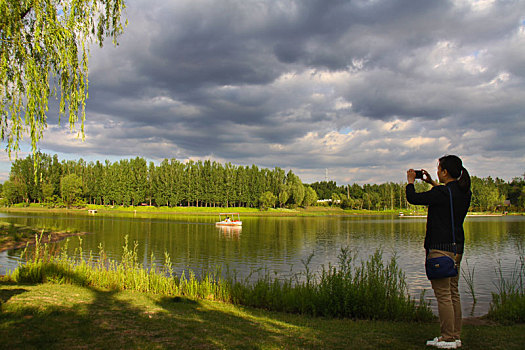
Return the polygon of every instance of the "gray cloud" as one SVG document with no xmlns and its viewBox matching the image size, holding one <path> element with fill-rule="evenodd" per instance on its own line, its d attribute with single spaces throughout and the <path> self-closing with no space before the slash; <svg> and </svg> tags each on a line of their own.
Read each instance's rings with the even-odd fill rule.
<svg viewBox="0 0 525 350">
<path fill-rule="evenodd" d="M 445 153 L 456 153 L 465 158 L 474 175 L 510 177 L 523 174 L 525 87 L 525 3 L 521 1 L 322 1 L 203 1 L 166 1 L 136 0 L 128 4 L 129 25 L 118 47 L 93 48 L 90 66 L 90 96 L 87 107 L 86 141 L 81 143 L 62 128 L 51 123 L 41 147 L 51 152 L 108 157 L 142 156 L 154 160 L 175 157 L 182 160 L 207 158 L 261 166 L 291 168 L 307 182 L 322 180 L 327 167 L 332 178 L 342 183 L 400 181 L 407 166 L 435 167 L 435 159 Z"/>
</svg>

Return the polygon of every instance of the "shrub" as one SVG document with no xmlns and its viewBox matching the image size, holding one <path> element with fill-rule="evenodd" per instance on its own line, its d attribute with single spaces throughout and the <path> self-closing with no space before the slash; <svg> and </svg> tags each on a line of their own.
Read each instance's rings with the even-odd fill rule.
<svg viewBox="0 0 525 350">
<path fill-rule="evenodd" d="M 505 323 L 525 323 L 525 252 L 521 252 L 519 259 L 515 264 L 514 270 L 509 278 L 504 278 L 501 266 L 498 267 L 497 271 L 500 276 L 496 285 L 498 292 L 492 294 L 492 301 L 489 309 L 488 318 Z"/>
<path fill-rule="evenodd" d="M 274 277 L 266 270 L 253 282 L 249 282 L 251 275 L 242 281 L 227 273 L 225 278 L 219 270 L 203 272 L 199 278 L 191 271 L 175 276 L 169 255 L 165 253 L 164 265 L 160 268 L 154 264 L 148 269 L 139 263 L 137 241 L 131 249 L 126 235 L 120 263 L 107 258 L 102 245 L 99 245 L 98 258 L 94 259 L 91 251 L 87 257 L 82 250 L 82 238 L 79 236 L 80 244 L 74 254 L 78 259 L 73 259 L 67 255 L 67 240 L 64 248 L 59 250 L 50 245 L 42 244 L 40 234 L 32 251 L 24 250 L 25 264 L 18 267 L 9 277 L 16 282 L 43 283 L 41 282 L 70 283 L 121 290 L 126 289 L 165 295 L 217 300 L 272 310 L 314 315 L 318 316 L 420 321 L 434 319 L 433 313 L 422 296 L 418 304 L 408 294 L 404 275 L 398 266 L 394 256 L 386 266 L 383 262 L 381 251 L 377 251 L 358 266 L 354 266 L 354 258 L 348 249 L 341 249 L 338 266 L 329 265 L 318 273 L 311 273 L 308 266 L 313 254 L 304 262 L 305 272 L 284 280 Z M 150 261 L 155 262 L 153 254 Z"/>
<path fill-rule="evenodd" d="M 329 265 L 321 270 L 320 274 L 311 274 L 305 263 L 306 272 L 301 280 L 298 276 L 282 281 L 276 278 L 272 279 L 269 273 L 265 274 L 254 283 L 234 281 L 231 290 L 232 299 L 234 303 L 279 311 L 292 312 L 317 316 L 344 317 L 367 319 L 409 320 L 416 321 L 430 320 L 434 318 L 428 304 L 421 298 L 418 304 L 408 294 L 404 273 L 398 267 L 395 257 L 386 266 L 382 260 L 382 253 L 378 250 L 359 266 L 354 267 L 353 258 L 348 249 L 341 249 L 338 266 Z"/>
</svg>

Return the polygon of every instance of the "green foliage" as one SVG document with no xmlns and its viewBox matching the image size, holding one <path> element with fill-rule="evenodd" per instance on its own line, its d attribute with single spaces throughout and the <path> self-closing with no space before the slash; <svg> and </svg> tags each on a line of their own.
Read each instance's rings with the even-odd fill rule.
<svg viewBox="0 0 525 350">
<path fill-rule="evenodd" d="M 81 194 L 82 190 L 81 185 L 82 187 L 82 179 L 78 175 L 74 174 L 70 174 L 63 177 L 60 182 L 60 186 L 61 194 L 62 198 L 68 207 L 76 201 L 78 196 Z"/>
<path fill-rule="evenodd" d="M 337 186 L 334 181 L 315 182 L 309 186 L 316 190 L 319 198 L 324 199 L 331 199 L 333 204 L 340 206 L 344 209 L 363 210 L 361 209 L 374 210 L 380 210 L 407 209 L 411 207 L 406 200 L 404 183 L 388 183 L 377 185 L 372 185 L 366 184 L 362 186 L 355 184 L 351 185 Z M 419 183 L 418 187 L 427 186 Z"/>
<path fill-rule="evenodd" d="M 418 304 L 408 296 L 404 275 L 399 268 L 394 257 L 388 265 L 383 264 L 381 251 L 377 251 L 359 266 L 353 266 L 353 259 L 348 249 L 342 249 L 339 258 L 339 266 L 329 266 L 318 275 L 311 273 L 308 266 L 312 256 L 304 262 L 305 272 L 302 279 L 297 275 L 287 280 L 272 279 L 267 272 L 252 283 L 248 282 L 250 276 L 243 282 L 237 280 L 235 276 L 222 277 L 221 269 L 205 272 L 198 277 L 191 271 L 178 276 L 174 274 L 170 257 L 165 253 L 163 267 L 157 267 L 154 255 L 150 259 L 152 265 L 147 269 L 140 263 L 138 243 L 136 241 L 131 248 L 125 236 L 120 262 L 108 258 L 101 244 L 96 259 L 91 252 L 86 255 L 82 248 L 82 239 L 72 258 L 67 253 L 68 240 L 62 249 L 56 249 L 54 245 L 41 244 L 42 235 L 37 235 L 34 250 L 25 249 L 22 255 L 26 260 L 25 264 L 18 266 L 8 277 L 17 283 L 41 283 L 46 282 L 67 283 L 118 290 L 132 290 L 170 296 L 186 296 L 192 298 L 218 300 L 279 311 L 336 317 L 420 321 L 433 319 L 433 315 L 427 304 L 421 300 Z"/>
<path fill-rule="evenodd" d="M 318 196 L 314 189 L 312 187 L 308 186 L 307 188 L 306 186 L 305 198 L 304 196 L 303 205 L 305 207 L 315 205 L 318 199 Z"/>
<path fill-rule="evenodd" d="M 475 266 L 473 266 L 471 270 L 468 263 L 468 260 L 465 260 L 464 267 L 461 268 L 462 274 L 461 272 L 461 277 L 462 275 L 464 281 L 466 282 L 469 294 L 472 296 L 474 306 L 477 302 L 477 299 L 475 293 L 474 281 L 475 271 Z"/>
<path fill-rule="evenodd" d="M 50 183 L 42 183 L 41 187 L 42 191 L 42 195 L 41 198 L 45 201 L 47 199 L 52 197 L 54 192 L 54 186 Z"/>
<path fill-rule="evenodd" d="M 412 300 L 408 294 L 404 275 L 398 267 L 395 257 L 386 266 L 382 260 L 382 253 L 378 250 L 359 266 L 354 266 L 354 258 L 348 249 L 342 249 L 339 258 L 339 265 L 323 268 L 319 275 L 311 273 L 308 268 L 308 263 L 312 256 L 305 262 L 305 273 L 300 280 L 298 275 L 286 280 L 271 277 L 267 271 L 253 283 L 234 280 L 231 290 L 232 300 L 236 303 L 279 311 L 307 314 L 318 316 L 400 320 L 421 321 L 435 318 L 427 303 L 421 298 L 419 304 Z"/>
<path fill-rule="evenodd" d="M 94 259 L 91 252 L 86 256 L 82 249 L 82 240 L 79 236 L 80 247 L 75 250 L 74 254 L 79 260 L 67 256 L 67 245 L 61 250 L 56 250 L 51 246 L 41 243 L 41 236 L 38 236 L 34 251 L 25 250 L 22 256 L 26 258 L 26 263 L 13 271 L 10 276 L 16 283 L 42 283 L 48 281 L 52 281 L 56 283 L 71 283 L 86 286 L 93 286 L 120 290 L 124 289 L 168 295 L 186 295 L 192 290 L 191 296 L 205 298 L 209 295 L 204 292 L 213 289 L 214 277 L 205 277 L 203 281 L 198 281 L 194 275 L 188 279 L 183 276 L 179 278 L 173 275 L 170 258 L 166 253 L 164 268 L 159 270 L 154 264 L 148 271 L 138 260 L 138 245 L 137 241 L 131 248 L 126 235 L 120 263 L 108 258 L 101 244 L 99 248 L 98 259 Z M 151 261 L 155 261 L 154 255 Z"/>
<path fill-rule="evenodd" d="M 62 198 L 56 195 L 54 195 L 45 199 L 44 205 L 49 208 L 64 208 L 66 207 L 66 203 L 64 202 Z"/>
<path fill-rule="evenodd" d="M 274 208 L 277 200 L 277 198 L 272 192 L 268 191 L 265 191 L 261 196 L 259 200 L 260 206 L 261 209 L 266 210 L 269 208 Z"/>
<path fill-rule="evenodd" d="M 33 154 L 36 154 L 37 144 L 47 123 L 48 102 L 50 97 L 59 95 L 59 116 L 67 115 L 72 130 L 80 118 L 81 124 L 80 132 L 83 137 L 83 129 L 88 86 L 88 64 L 89 44 L 94 42 L 102 46 L 105 37 L 111 37 L 115 43 L 118 35 L 122 33 L 121 14 L 125 6 L 123 0 L 102 0 L 54 1 L 50 0 L 32 1 L 15 1 L 9 0 L 0 2 L 0 107 L 0 139 L 7 139 L 7 152 L 19 150 L 19 143 L 24 133 L 28 132 L 31 138 Z"/>
<path fill-rule="evenodd" d="M 496 285 L 498 290 L 497 293 L 493 293 L 493 299 L 489 309 L 488 318 L 506 323 L 525 323 L 525 252 L 522 251 L 519 256 L 519 261 L 517 261 L 510 277 L 504 279 L 501 264 L 498 268 L 499 278 Z"/>
<path fill-rule="evenodd" d="M 333 205 L 338 200 L 342 201 L 338 204 L 344 209 L 350 209 L 359 210 L 363 209 L 372 210 L 396 210 L 404 209 L 417 212 L 418 207 L 409 204 L 406 200 L 405 189 L 407 183 L 395 183 L 391 182 L 379 185 L 374 184 L 337 186 L 333 181 L 324 181 L 307 185 L 316 190 L 319 198 L 331 199 Z M 470 211 L 490 211 L 494 212 L 515 211 L 525 211 L 525 178 L 514 178 L 511 182 L 506 182 L 500 179 L 484 178 L 479 178 L 472 176 L 472 185 L 471 189 L 473 194 Z M 432 187 L 428 184 L 417 180 L 415 187 L 417 192 L 427 191 Z"/>
<path fill-rule="evenodd" d="M 285 203 L 292 207 L 296 207 L 302 204 L 304 199 L 305 193 L 305 188 L 301 181 L 299 177 L 290 170 L 287 174 L 284 186 L 285 191 L 290 195 Z"/>
<path fill-rule="evenodd" d="M 282 189 L 279 194 L 278 196 L 279 202 L 281 207 L 283 207 L 286 202 L 287 202 L 290 197 L 289 192 L 284 189 Z"/>
<path fill-rule="evenodd" d="M 336 193 L 332 193 L 331 198 L 330 196 L 331 201 L 331 205 L 339 205 L 341 201 L 340 196 Z"/>
<path fill-rule="evenodd" d="M 491 211 L 495 211 L 497 207 L 503 205 L 505 198 L 498 188 L 495 181 L 490 177 L 483 179 L 473 176 L 471 177 L 472 187 L 472 194 L 473 192 L 471 208 L 476 211 L 481 211 L 486 210 Z"/>
<path fill-rule="evenodd" d="M 148 205 L 174 207 L 182 205 L 196 207 L 259 207 L 262 194 L 269 191 L 277 198 L 276 203 L 282 208 L 306 207 L 317 203 L 317 199 L 324 197 L 318 191 L 333 190 L 328 196 L 336 205 L 349 210 L 397 210 L 418 211 L 421 207 L 410 205 L 406 200 L 404 183 L 395 183 L 336 186 L 334 182 L 323 182 L 306 185 L 290 170 L 287 174 L 280 168 L 270 169 L 217 163 L 210 160 L 184 163 L 174 159 L 166 159 L 157 166 L 153 163 L 148 164 L 143 158 L 125 159 L 112 163 L 108 161 L 87 163 L 82 159 L 75 161 L 59 161 L 57 156 L 38 153 L 35 157 L 31 155 L 24 159 L 18 159 L 13 162 L 9 179 L 2 188 L 2 195 L 9 204 L 39 202 L 53 203 L 55 196 L 60 196 L 60 180 L 68 174 L 76 174 L 82 181 L 82 191 L 76 196 L 89 204 L 120 206 L 135 206 Z M 516 178 L 509 182 L 498 179 L 480 179 L 472 176 L 473 197 L 471 211 L 525 211 L 525 179 Z M 428 184 L 417 180 L 415 187 L 418 192 L 430 189 Z M 511 203 L 506 206 L 505 199 Z"/>
<path fill-rule="evenodd" d="M 132 206 L 149 205 L 173 207 L 182 205 L 200 207 L 243 207 L 256 208 L 263 193 L 270 192 L 277 197 L 284 188 L 290 188 L 294 195 L 293 199 L 286 198 L 287 205 L 300 205 L 304 197 L 304 187 L 297 176 L 290 172 L 286 176 L 281 168 L 269 169 L 260 169 L 255 166 L 248 167 L 205 161 L 183 163 L 175 159 L 165 160 L 158 166 L 152 163 L 148 164 L 143 158 L 125 159 L 112 163 L 108 161 L 104 162 L 88 163 L 81 159 L 77 161 L 59 161 L 56 155 L 52 157 L 38 152 L 37 157 L 30 156 L 14 161 L 11 168 L 10 179 L 4 189 L 8 196 L 10 203 L 27 202 L 38 202 L 54 203 L 57 196 L 61 196 L 61 182 L 65 176 L 74 174 L 81 179 L 81 192 L 76 194 L 76 198 L 80 198 L 89 204 L 120 206 Z M 38 170 L 36 181 L 34 174 L 34 161 Z M 65 202 L 73 203 L 64 197 Z"/>
<path fill-rule="evenodd" d="M 25 187 L 22 182 L 18 181 L 5 181 L 3 185 L 2 192 L 2 197 L 6 199 L 7 204 L 13 204 L 18 203 L 24 200 L 24 194 L 26 191 Z"/>
<path fill-rule="evenodd" d="M 335 181 L 324 181 L 320 182 L 316 182 L 311 184 L 309 186 L 315 190 L 317 194 L 319 199 L 330 199 L 333 193 L 343 193 L 340 191 L 344 190 L 340 187 L 338 187 Z"/>
<path fill-rule="evenodd" d="M 341 201 L 341 208 L 344 209 L 352 209 L 354 206 L 354 200 L 351 198 L 343 198 Z"/>
</svg>

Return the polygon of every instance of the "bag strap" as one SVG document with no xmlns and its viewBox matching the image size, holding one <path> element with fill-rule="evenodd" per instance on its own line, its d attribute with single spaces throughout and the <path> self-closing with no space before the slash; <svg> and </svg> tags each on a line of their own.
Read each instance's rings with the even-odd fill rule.
<svg viewBox="0 0 525 350">
<path fill-rule="evenodd" d="M 447 186 L 446 186 L 449 192 L 450 196 L 450 200 L 451 216 L 452 229 L 453 247 L 454 255 L 456 255 L 457 249 L 456 249 L 455 230 L 454 219 L 453 202 L 451 189 Z"/>
</svg>

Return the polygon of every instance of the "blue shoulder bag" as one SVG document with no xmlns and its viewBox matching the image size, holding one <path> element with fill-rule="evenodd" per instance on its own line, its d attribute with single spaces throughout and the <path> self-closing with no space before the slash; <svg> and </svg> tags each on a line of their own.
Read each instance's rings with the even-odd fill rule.
<svg viewBox="0 0 525 350">
<path fill-rule="evenodd" d="M 458 275 L 457 265 L 454 259 L 446 255 L 434 258 L 426 259 L 425 267 L 427 278 L 431 280 L 443 278 L 454 277 Z M 457 250 L 456 249 L 456 245 L 454 223 L 454 215 L 453 208 L 452 193 L 449 187 L 447 187 L 450 195 L 451 218 L 452 226 L 452 233 L 453 243 L 454 257 L 456 257 Z"/>
</svg>

